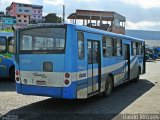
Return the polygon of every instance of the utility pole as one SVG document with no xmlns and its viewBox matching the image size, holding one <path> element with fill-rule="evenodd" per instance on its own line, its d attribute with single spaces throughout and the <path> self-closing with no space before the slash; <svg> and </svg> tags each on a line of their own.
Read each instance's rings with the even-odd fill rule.
<svg viewBox="0 0 160 120">
<path fill-rule="evenodd" d="M 65 5 L 63 5 L 63 23 L 65 23 Z"/>
</svg>

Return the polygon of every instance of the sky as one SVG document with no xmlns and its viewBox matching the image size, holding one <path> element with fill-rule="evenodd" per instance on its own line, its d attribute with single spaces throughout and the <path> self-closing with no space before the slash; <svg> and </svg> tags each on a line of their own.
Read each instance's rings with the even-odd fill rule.
<svg viewBox="0 0 160 120">
<path fill-rule="evenodd" d="M 32 4 L 43 5 L 43 15 L 47 15 L 49 13 L 57 13 L 57 15 L 62 16 L 62 6 L 65 5 L 65 9 L 66 17 L 70 16 L 68 15 L 75 12 L 77 10 L 75 9 L 95 10 L 110 11 L 114 11 L 126 17 L 126 29 L 143 30 L 149 30 L 156 31 L 160 31 L 160 0 L 22 0 L 0 0 L 0 11 L 5 11 L 5 8 L 11 4 L 13 2 L 27 3 Z"/>
</svg>

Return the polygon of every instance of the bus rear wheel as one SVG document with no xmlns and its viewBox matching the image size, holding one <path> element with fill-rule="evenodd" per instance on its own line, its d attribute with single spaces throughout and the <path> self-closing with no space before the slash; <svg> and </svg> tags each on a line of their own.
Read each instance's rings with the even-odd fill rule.
<svg viewBox="0 0 160 120">
<path fill-rule="evenodd" d="M 11 68 L 10 73 L 10 77 L 11 81 L 15 81 L 15 68 Z"/>
<path fill-rule="evenodd" d="M 138 82 L 140 78 L 140 76 L 141 70 L 139 68 L 137 72 L 137 77 L 132 81 L 134 82 Z"/>
<path fill-rule="evenodd" d="M 103 91 L 103 96 L 106 97 L 110 96 L 112 92 L 113 88 L 113 80 L 111 76 L 108 76 L 106 80 L 105 89 L 104 93 Z"/>
</svg>

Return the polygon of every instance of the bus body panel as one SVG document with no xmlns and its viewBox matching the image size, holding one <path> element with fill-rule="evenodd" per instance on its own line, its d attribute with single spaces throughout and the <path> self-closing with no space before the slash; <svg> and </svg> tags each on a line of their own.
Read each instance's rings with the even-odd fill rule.
<svg viewBox="0 0 160 120">
<path fill-rule="evenodd" d="M 0 71 L 1 71 L 0 74 L 1 77 L 8 77 L 9 76 L 10 68 L 14 66 L 14 62 L 13 59 L 5 57 L 5 55 L 1 56 L 0 60 L 1 58 L 0 62 L 1 60 L 0 64 L 0 68 L 1 66 Z"/>
</svg>

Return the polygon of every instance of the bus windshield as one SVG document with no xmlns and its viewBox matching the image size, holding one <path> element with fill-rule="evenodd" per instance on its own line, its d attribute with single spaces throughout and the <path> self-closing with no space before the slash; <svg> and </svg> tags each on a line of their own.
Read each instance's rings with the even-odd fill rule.
<svg viewBox="0 0 160 120">
<path fill-rule="evenodd" d="M 0 37 L 0 53 L 5 53 L 6 51 L 7 46 L 6 48 L 7 40 L 5 37 Z"/>
<path fill-rule="evenodd" d="M 63 52 L 65 47 L 65 29 L 64 27 L 62 28 L 40 28 L 25 30 L 21 31 L 20 36 L 20 53 L 39 53 L 43 54 L 44 53 L 48 53 Z"/>
</svg>

